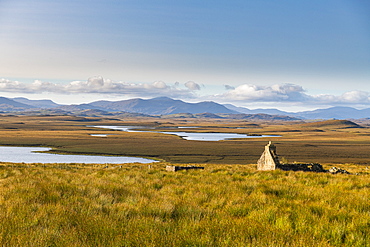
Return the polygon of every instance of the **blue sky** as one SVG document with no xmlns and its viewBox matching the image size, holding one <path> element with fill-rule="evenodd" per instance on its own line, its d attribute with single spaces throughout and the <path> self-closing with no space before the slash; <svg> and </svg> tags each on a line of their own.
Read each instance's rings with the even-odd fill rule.
<svg viewBox="0 0 370 247">
<path fill-rule="evenodd" d="M 293 110 L 341 105 L 348 105 L 360 108 L 370 107 L 370 2 L 365 0 L 259 1 L 223 1 L 115 0 L 100 1 L 92 0 L 59 1 L 33 0 L 0 0 L 0 96 L 11 97 L 23 96 L 33 99 L 49 98 L 59 103 L 81 103 L 100 99 L 117 100 L 138 97 L 147 98 L 159 96 L 166 96 L 191 101 L 211 100 L 253 108 L 260 107 L 274 107 Z"/>
</svg>

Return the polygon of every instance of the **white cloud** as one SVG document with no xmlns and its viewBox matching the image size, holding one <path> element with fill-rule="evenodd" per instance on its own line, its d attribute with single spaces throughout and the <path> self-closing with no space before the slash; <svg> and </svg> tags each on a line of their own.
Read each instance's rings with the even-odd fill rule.
<svg viewBox="0 0 370 247">
<path fill-rule="evenodd" d="M 90 78 L 86 81 L 73 81 L 64 85 L 41 81 L 37 80 L 30 84 L 4 79 L 0 79 L 0 91 L 4 92 L 21 93 L 31 93 L 35 94 L 49 92 L 63 94 L 93 93 L 98 94 L 112 94 L 129 96 L 134 97 L 138 96 L 141 97 L 154 97 L 161 96 L 176 97 L 193 98 L 195 94 L 191 91 L 200 90 L 199 85 L 194 82 L 189 82 L 185 83 L 186 90 L 179 88 L 179 83 L 176 82 L 173 86 L 169 85 L 162 81 L 156 81 L 152 83 L 129 83 L 120 81 L 116 82 L 109 79 L 105 79 L 99 76 Z"/>
<path fill-rule="evenodd" d="M 27 89 L 26 85 L 23 84 L 17 81 L 13 81 L 5 79 L 1 79 L 0 82 L 0 89 L 1 91 L 10 92 L 30 92 Z"/>
<path fill-rule="evenodd" d="M 119 81 L 114 81 L 97 76 L 98 77 L 92 77 L 85 81 L 75 81 L 65 84 L 59 84 L 37 80 L 32 83 L 25 83 L 4 79 L 0 79 L 0 93 L 34 94 L 49 93 L 62 95 L 63 94 L 85 94 L 100 95 L 100 97 L 117 96 L 150 98 L 151 97 L 165 96 L 174 98 L 206 100 L 213 100 L 217 102 L 230 102 L 243 105 L 248 104 L 256 104 L 260 105 L 267 104 L 274 106 L 280 104 L 290 105 L 321 106 L 347 105 L 366 106 L 370 105 L 370 93 L 363 91 L 352 91 L 346 92 L 341 95 L 332 95 L 328 94 L 310 95 L 304 90 L 302 86 L 294 84 L 277 84 L 270 86 L 263 86 L 248 84 L 244 84 L 237 87 L 233 87 L 229 85 L 224 85 L 227 91 L 222 94 L 207 96 L 199 96 L 194 92 L 200 90 L 201 86 L 193 81 L 189 81 L 185 83 L 176 82 L 170 85 L 162 81 L 156 81 L 152 83 L 130 83 Z"/>
<path fill-rule="evenodd" d="M 369 104 L 370 102 L 370 94 L 369 92 L 359 91 L 349 91 L 351 92 L 346 92 L 339 96 L 330 95 L 324 94 L 317 95 L 312 97 L 317 101 L 322 103 L 339 104 Z"/>
<path fill-rule="evenodd" d="M 62 92 L 63 88 L 59 85 L 48 82 L 43 82 L 39 80 L 35 80 L 33 83 L 29 84 L 24 83 L 17 81 L 13 81 L 5 79 L 0 79 L 0 91 L 2 92 L 23 93 L 30 93 L 53 92 Z"/>
<path fill-rule="evenodd" d="M 258 102 L 263 103 L 279 103 L 296 104 L 319 105 L 370 105 L 370 93 L 362 91 L 352 91 L 346 92 L 341 95 L 332 95 L 328 94 L 312 95 L 307 94 L 305 90 L 300 85 L 290 84 L 277 84 L 270 86 L 261 86 L 248 84 L 244 84 L 234 88 L 225 84 L 225 87 L 228 91 L 222 94 L 211 96 L 208 98 L 217 101 L 240 103 L 254 103 Z"/>
<path fill-rule="evenodd" d="M 221 95 L 217 96 L 225 100 L 238 101 L 260 101 L 269 102 L 292 101 L 306 101 L 308 97 L 301 86 L 292 84 L 287 84 L 267 86 L 261 86 L 246 84 L 237 87 L 233 89 L 233 88 L 229 86 L 225 88 L 232 89 Z"/>
</svg>

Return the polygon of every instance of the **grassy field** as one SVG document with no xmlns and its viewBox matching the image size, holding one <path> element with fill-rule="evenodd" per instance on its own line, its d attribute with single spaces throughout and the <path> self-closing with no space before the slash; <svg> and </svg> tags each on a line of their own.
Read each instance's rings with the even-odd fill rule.
<svg viewBox="0 0 370 247">
<path fill-rule="evenodd" d="M 150 170 L 147 165 L 129 164 L 119 168 L 112 166 L 106 169 L 98 165 L 48 165 L 0 164 L 0 244 L 4 246 L 233 246 L 370 246 L 370 236 L 369 171 L 365 166 L 351 165 L 340 166 L 357 175 L 335 175 L 323 173 L 274 171 L 270 172 L 257 172 L 254 165 L 220 165 L 204 164 L 205 170 L 173 172 L 165 172 L 165 163 L 155 163 Z"/>
<path fill-rule="evenodd" d="M 291 123 L 287 122 L 267 123 L 260 122 L 256 123 L 240 120 L 223 120 L 213 119 L 209 120 L 185 119 L 154 119 L 150 118 L 122 119 L 79 118 L 68 116 L 37 116 L 33 117 L 21 116 L 1 116 L 0 121 L 0 145 L 44 146 L 53 148 L 53 152 L 62 153 L 118 155 L 145 157 L 176 163 L 246 164 L 256 163 L 263 150 L 266 143 L 270 140 L 275 142 L 279 156 L 290 162 L 350 163 L 370 165 L 370 127 L 358 128 L 345 121 L 326 121 L 318 123 Z M 240 139 L 213 142 L 191 141 L 184 140 L 177 136 L 154 133 L 132 133 L 87 127 L 89 125 L 105 125 L 135 125 L 154 126 L 162 128 L 180 126 L 198 126 L 199 128 L 190 128 L 186 131 L 201 132 L 224 132 L 259 135 L 263 134 L 282 135 L 278 138 Z M 108 138 L 93 137 L 89 134 L 109 134 Z"/>
<path fill-rule="evenodd" d="M 20 164 L 0 163 L 0 244 L 4 246 L 233 246 L 370 246 L 370 207 L 369 200 L 370 130 L 364 123 L 362 128 L 346 121 L 337 121 L 284 123 L 280 122 L 272 123 L 222 120 L 124 119 L 79 118 L 68 116 L 1 116 L 0 121 L 0 145 L 51 147 L 57 153 L 121 155 L 155 158 L 162 161 L 151 165 L 131 164 L 120 166 L 69 164 Z M 93 128 L 88 125 L 139 125 L 160 127 L 162 132 L 172 126 L 198 126 L 199 128 L 187 130 L 198 132 L 226 132 L 258 135 L 263 134 L 282 135 L 273 139 L 281 159 L 291 162 L 320 162 L 327 169 L 334 164 L 356 175 L 282 171 L 257 172 L 255 164 L 269 139 L 242 139 L 212 142 L 188 141 L 176 136 L 153 133 L 131 133 Z M 182 164 L 202 165 L 206 169 L 175 172 L 165 172 L 165 165 Z M 107 138 L 93 137 L 89 134 L 110 134 Z"/>
</svg>

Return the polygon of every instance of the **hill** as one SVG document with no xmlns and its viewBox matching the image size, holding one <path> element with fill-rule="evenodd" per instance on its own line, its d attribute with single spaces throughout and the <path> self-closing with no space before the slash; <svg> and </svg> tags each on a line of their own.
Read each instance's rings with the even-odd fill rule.
<svg viewBox="0 0 370 247">
<path fill-rule="evenodd" d="M 60 106 L 60 105 L 50 100 L 30 100 L 26 98 L 20 97 L 19 97 L 11 99 L 17 102 L 38 108 L 54 108 Z"/>
<path fill-rule="evenodd" d="M 23 111 L 31 109 L 36 107 L 33 106 L 18 102 L 14 100 L 8 98 L 2 97 L 0 97 L 0 111 L 7 111 L 5 112 L 12 111 Z"/>
<path fill-rule="evenodd" d="M 225 104 L 224 106 L 231 110 L 236 111 L 240 113 L 249 114 L 260 114 L 279 115 L 290 115 L 291 113 L 283 111 L 276 109 L 253 109 L 253 110 L 243 107 L 238 107 L 231 104 Z"/>
<path fill-rule="evenodd" d="M 360 110 L 350 107 L 330 107 L 332 108 L 323 109 L 319 109 L 311 111 L 305 111 L 296 113 L 295 115 L 306 119 L 356 119 L 365 118 L 370 116 L 370 108 Z"/>
<path fill-rule="evenodd" d="M 236 119 L 255 120 L 269 120 L 290 121 L 294 121 L 301 120 L 301 119 L 284 115 L 278 115 L 264 114 L 258 113 L 260 114 L 223 114 L 222 116 L 226 118 L 232 119 Z"/>
<path fill-rule="evenodd" d="M 11 112 L 16 113 L 34 111 L 49 111 L 53 114 L 59 112 L 64 112 L 67 114 L 73 114 L 77 112 L 82 114 L 93 115 L 108 115 L 120 113 L 128 113 L 141 114 L 149 116 L 159 116 L 170 115 L 171 118 L 179 114 L 181 118 L 188 117 L 209 117 L 218 118 L 216 117 L 239 119 L 247 119 L 252 120 L 256 118 L 268 120 L 271 118 L 291 121 L 299 119 L 319 119 L 323 120 L 330 119 L 365 119 L 370 117 L 370 108 L 360 110 L 350 107 L 334 107 L 323 109 L 317 109 L 312 111 L 292 112 L 287 112 L 276 109 L 250 109 L 229 104 L 224 105 L 210 101 L 206 101 L 195 103 L 191 103 L 173 99 L 166 97 L 160 97 L 149 99 L 143 99 L 139 98 L 117 101 L 95 101 L 90 103 L 67 105 L 60 105 L 50 100 L 31 100 L 19 97 L 11 99 L 10 98 L 0 97 L 0 112 Z M 208 113 L 203 116 L 195 116 L 195 114 L 204 114 Z M 82 113 L 87 110 L 93 110 L 90 112 Z M 213 116 L 208 114 L 214 114 Z"/>
<path fill-rule="evenodd" d="M 363 127 L 351 121 L 345 120 L 328 120 L 326 121 L 315 122 L 302 124 L 300 125 L 304 127 L 324 128 L 326 127 L 331 128 L 338 128 L 336 129 L 345 128 L 361 128 Z"/>
<path fill-rule="evenodd" d="M 89 108 L 92 109 L 96 109 L 108 111 L 119 111 L 132 112 L 153 115 L 163 115 L 185 113 L 195 114 L 208 112 L 213 114 L 224 113 L 236 113 L 235 111 L 231 110 L 220 104 L 213 102 L 188 103 L 180 100 L 176 100 L 166 97 L 157 97 L 159 98 L 147 99 L 141 99 L 139 98 L 114 102 L 110 101 L 98 101 L 87 104 L 77 105 L 85 109 Z"/>
<path fill-rule="evenodd" d="M 276 109 L 253 109 L 253 110 L 243 107 L 237 107 L 230 104 L 226 104 L 225 106 L 230 109 L 241 113 L 248 114 L 258 114 L 281 115 L 304 119 L 355 119 L 368 118 L 370 115 L 370 108 L 360 110 L 350 107 L 342 107 L 340 106 L 336 107 L 332 107 L 324 109 L 318 109 L 310 111 L 294 112 L 289 112 L 283 111 Z"/>
</svg>

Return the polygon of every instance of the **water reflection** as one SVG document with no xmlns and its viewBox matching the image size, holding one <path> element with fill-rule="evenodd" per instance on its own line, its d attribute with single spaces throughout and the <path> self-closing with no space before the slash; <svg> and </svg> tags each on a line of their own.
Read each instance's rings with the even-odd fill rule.
<svg viewBox="0 0 370 247">
<path fill-rule="evenodd" d="M 148 129 L 148 127 L 140 126 L 113 126 L 101 125 L 99 126 L 88 126 L 91 127 L 102 128 L 106 129 L 119 130 L 129 132 L 150 132 L 166 134 L 175 135 L 182 137 L 182 138 L 187 140 L 206 141 L 216 141 L 233 139 L 242 138 L 258 138 L 277 137 L 281 137 L 277 135 L 262 135 L 254 136 L 256 135 L 250 136 L 245 134 L 229 133 L 206 133 L 184 132 L 165 132 L 151 131 L 139 130 L 142 129 Z"/>
<path fill-rule="evenodd" d="M 47 151 L 51 150 L 50 148 L 30 147 L 10 147 L 0 146 L 0 162 L 25 163 L 73 163 L 96 164 L 112 164 L 135 163 L 151 163 L 156 161 L 148 159 L 135 157 L 113 156 L 79 155 L 63 155 L 47 153 L 38 153 L 42 151 Z"/>
</svg>

